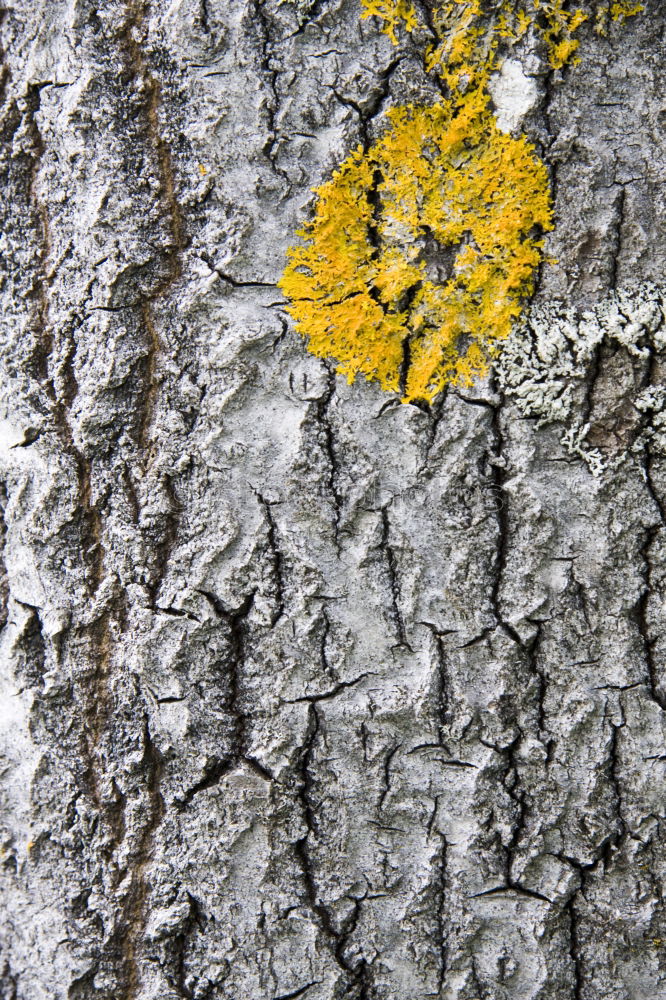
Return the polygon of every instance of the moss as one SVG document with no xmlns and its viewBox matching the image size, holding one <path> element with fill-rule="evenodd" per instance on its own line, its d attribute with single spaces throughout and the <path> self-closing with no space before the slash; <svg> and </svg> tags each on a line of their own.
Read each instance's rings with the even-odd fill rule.
<svg viewBox="0 0 666 1000">
<path fill-rule="evenodd" d="M 432 400 L 447 383 L 468 384 L 485 370 L 499 343 L 507 337 L 533 287 L 534 276 L 543 256 L 543 235 L 553 226 L 549 174 L 526 137 L 511 138 L 500 131 L 490 110 L 487 84 L 497 67 L 500 42 L 515 42 L 532 28 L 540 34 L 554 68 L 572 59 L 578 43 L 574 35 L 587 16 L 581 9 L 567 10 L 564 0 L 529 0 L 494 3 L 489 14 L 482 0 L 453 0 L 441 3 L 432 14 L 437 40 L 425 54 L 426 68 L 439 74 L 449 95 L 430 107 L 402 106 L 388 111 L 386 133 L 368 150 L 358 147 L 318 190 L 314 216 L 299 232 L 301 242 L 288 251 L 288 265 L 279 284 L 290 303 L 288 309 L 314 355 L 336 358 L 339 370 L 351 380 L 358 375 L 377 380 L 384 389 L 401 393 L 402 401 Z M 364 17 L 379 16 L 388 35 L 395 41 L 398 29 L 415 30 L 418 14 L 407 0 L 364 0 Z M 636 13 L 635 4 L 598 4 L 596 14 L 618 19 Z"/>
</svg>

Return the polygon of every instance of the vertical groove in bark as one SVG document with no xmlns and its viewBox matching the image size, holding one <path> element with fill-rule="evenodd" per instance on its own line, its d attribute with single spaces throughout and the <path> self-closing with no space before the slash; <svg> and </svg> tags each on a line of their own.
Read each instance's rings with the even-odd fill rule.
<svg viewBox="0 0 666 1000">
<path fill-rule="evenodd" d="M 148 912 L 150 885 L 147 876 L 147 869 L 153 859 L 154 839 L 158 827 L 164 815 L 165 807 L 160 785 L 162 773 L 161 755 L 153 743 L 148 723 L 146 719 L 143 736 L 144 750 L 143 761 L 148 779 L 148 814 L 144 821 L 132 860 L 131 881 L 124 907 L 124 922 L 121 945 L 126 974 L 126 989 L 123 993 L 127 1000 L 132 1000 L 140 995 L 141 977 L 137 952 L 143 942 Z"/>
</svg>

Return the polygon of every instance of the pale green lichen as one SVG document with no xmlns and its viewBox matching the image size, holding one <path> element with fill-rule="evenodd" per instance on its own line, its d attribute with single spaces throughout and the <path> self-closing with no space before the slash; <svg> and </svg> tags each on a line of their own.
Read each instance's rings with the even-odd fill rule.
<svg viewBox="0 0 666 1000">
<path fill-rule="evenodd" d="M 496 367 L 499 387 L 513 401 L 524 416 L 537 419 L 536 427 L 553 424 L 562 424 L 561 442 L 568 452 L 582 458 L 594 475 L 600 475 L 607 467 L 624 459 L 625 453 L 620 449 L 612 459 L 589 441 L 590 423 L 576 418 L 594 357 L 601 344 L 620 344 L 632 357 L 648 360 L 652 355 L 666 359 L 666 291 L 652 284 L 645 284 L 637 288 L 614 292 L 594 308 L 581 314 L 556 304 L 536 305 L 529 310 L 504 343 Z M 654 385 L 640 390 L 630 402 L 635 411 L 647 415 L 631 444 L 632 450 L 640 450 L 647 441 L 655 452 L 666 456 L 666 386 Z"/>
</svg>

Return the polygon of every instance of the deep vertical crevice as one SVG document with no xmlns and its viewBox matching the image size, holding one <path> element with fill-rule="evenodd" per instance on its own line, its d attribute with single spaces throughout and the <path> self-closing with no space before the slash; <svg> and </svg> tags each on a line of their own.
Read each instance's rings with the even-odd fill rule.
<svg viewBox="0 0 666 1000">
<path fill-rule="evenodd" d="M 156 308 L 182 276 L 183 268 L 182 255 L 187 245 L 184 214 L 177 196 L 177 183 L 170 146 L 163 134 L 160 121 L 161 97 L 161 84 L 152 73 L 142 46 L 142 37 L 146 31 L 149 3 L 134 0 L 126 5 L 126 22 L 122 40 L 129 79 L 139 82 L 142 91 L 145 140 L 153 156 L 159 187 L 159 198 L 169 237 L 169 246 L 161 254 L 162 274 L 148 291 L 144 293 L 138 310 L 146 341 L 143 400 L 136 427 L 137 446 L 142 459 L 142 475 L 146 474 L 152 463 L 155 445 L 153 429 L 160 391 L 159 359 L 165 348 L 163 335 L 158 328 Z M 167 490 L 168 502 L 162 520 L 162 537 L 157 546 L 159 554 L 148 585 L 154 599 L 167 566 L 179 525 L 179 507 L 173 496 L 173 485 L 169 482 Z"/>
<path fill-rule="evenodd" d="M 333 511 L 333 537 L 336 550 L 340 552 L 340 522 L 344 498 L 339 488 L 340 470 L 340 465 L 334 430 L 331 418 L 331 408 L 335 394 L 336 386 L 336 376 L 333 367 L 326 366 L 325 390 L 313 403 L 313 413 L 320 432 L 321 447 L 328 467 L 326 480 L 327 488 L 331 498 Z"/>
<path fill-rule="evenodd" d="M 396 633 L 397 645 L 411 651 L 411 647 L 407 640 L 406 630 L 401 605 L 401 598 L 399 577 L 396 557 L 394 549 L 390 541 L 390 521 L 388 513 L 388 506 L 383 506 L 380 511 L 380 523 L 381 533 L 378 547 L 385 557 L 391 606 L 391 613 Z"/>
</svg>

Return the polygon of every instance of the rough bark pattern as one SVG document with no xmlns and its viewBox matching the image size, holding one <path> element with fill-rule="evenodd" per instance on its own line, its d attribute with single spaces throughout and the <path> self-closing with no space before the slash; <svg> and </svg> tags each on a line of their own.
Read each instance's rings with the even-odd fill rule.
<svg viewBox="0 0 666 1000">
<path fill-rule="evenodd" d="M 666 995 L 664 768 L 666 757 L 665 615 L 666 463 L 655 449 L 632 449 L 598 478 L 561 444 L 561 427 L 541 427 L 491 380 L 466 393 L 451 391 L 430 411 L 400 404 L 368 383 L 344 384 L 290 330 L 275 283 L 311 191 L 354 144 L 375 134 L 390 102 L 436 96 L 422 72 L 417 40 L 394 50 L 349 0 L 307 3 L 261 0 L 14 1 L 3 13 L 1 371 L 2 375 L 0 615 L 2 864 L 0 997 L 18 1000 L 288 1000 L 474 1000 L 646 1000 Z M 558 222 L 538 295 L 588 307 L 619 286 L 661 278 L 664 268 L 664 15 L 655 1 L 644 15 L 606 40 L 585 36 L 583 65 L 556 77 L 527 52 L 540 100 L 525 122 L 555 172 Z M 585 369 L 571 419 L 594 425 L 594 447 L 619 449 L 613 414 L 649 383 L 663 381 L 663 358 L 638 359 L 616 342 L 602 343 Z"/>
</svg>

